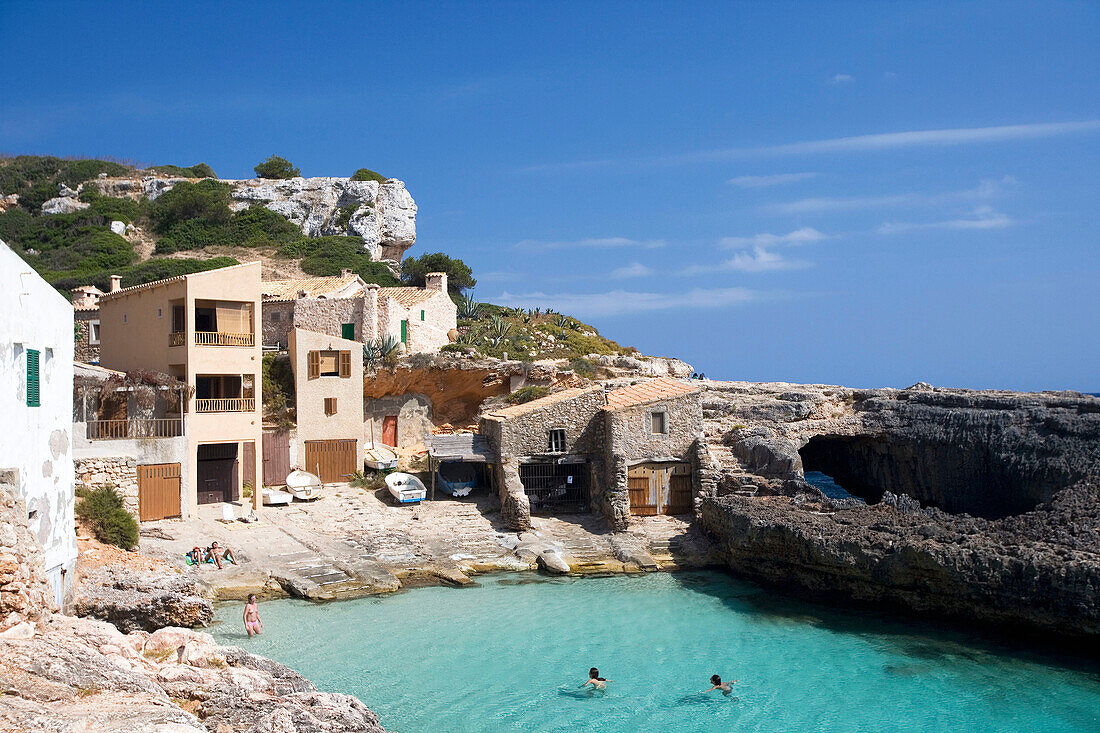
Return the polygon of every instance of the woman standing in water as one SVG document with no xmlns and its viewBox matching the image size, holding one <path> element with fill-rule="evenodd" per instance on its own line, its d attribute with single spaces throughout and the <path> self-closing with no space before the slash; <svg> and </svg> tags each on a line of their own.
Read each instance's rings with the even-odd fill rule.
<svg viewBox="0 0 1100 733">
<path fill-rule="evenodd" d="M 258 613 L 258 604 L 256 594 L 250 594 L 244 609 L 243 618 L 244 624 L 249 637 L 262 633 L 263 626 Z"/>
</svg>

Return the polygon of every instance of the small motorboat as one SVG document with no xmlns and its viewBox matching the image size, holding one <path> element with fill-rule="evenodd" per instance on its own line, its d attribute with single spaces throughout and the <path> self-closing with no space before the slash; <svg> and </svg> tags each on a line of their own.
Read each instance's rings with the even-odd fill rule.
<svg viewBox="0 0 1100 733">
<path fill-rule="evenodd" d="M 366 449 L 364 455 L 364 463 L 367 468 L 378 470 L 392 470 L 397 468 L 398 460 L 398 456 L 395 450 L 388 446 L 380 444 L 371 444 Z"/>
<path fill-rule="evenodd" d="M 422 481 L 414 475 L 401 472 L 393 472 L 386 476 L 385 481 L 390 494 L 400 503 L 417 503 L 427 498 L 427 491 Z"/>
<path fill-rule="evenodd" d="M 453 462 L 442 462 L 437 469 L 437 478 L 439 486 L 444 492 L 457 497 L 467 497 L 477 485 L 477 474 L 475 468 L 471 463 Z"/>
<path fill-rule="evenodd" d="M 288 492 L 276 489 L 268 488 L 262 489 L 262 501 L 265 506 L 287 505 L 291 503 L 293 499 L 293 495 Z"/>
<path fill-rule="evenodd" d="M 308 501 L 320 498 L 322 491 L 322 483 L 316 475 L 302 470 L 295 470 L 286 476 L 286 487 L 288 492 L 292 494 L 294 499 L 302 501 Z"/>
</svg>

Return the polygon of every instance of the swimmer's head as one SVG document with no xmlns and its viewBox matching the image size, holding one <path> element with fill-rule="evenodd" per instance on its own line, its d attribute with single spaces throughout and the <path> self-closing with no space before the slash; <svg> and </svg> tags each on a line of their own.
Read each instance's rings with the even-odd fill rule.
<svg viewBox="0 0 1100 733">
<path fill-rule="evenodd" d="M 718 686 L 722 684 L 721 677 L 716 674 L 711 676 L 710 680 L 713 685 Z"/>
<path fill-rule="evenodd" d="M 599 675 L 598 667 L 591 667 L 589 673 L 590 679 L 598 679 Z"/>
</svg>

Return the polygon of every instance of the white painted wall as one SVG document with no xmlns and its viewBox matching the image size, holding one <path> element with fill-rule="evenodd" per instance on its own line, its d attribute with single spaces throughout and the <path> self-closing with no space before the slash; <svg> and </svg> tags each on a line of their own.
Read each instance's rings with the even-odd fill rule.
<svg viewBox="0 0 1100 733">
<path fill-rule="evenodd" d="M 74 513 L 74 471 L 72 451 L 72 412 L 74 337 L 74 318 L 72 305 L 38 275 L 4 243 L 0 241 L 0 417 L 0 470 L 17 469 L 18 487 L 30 515 L 29 526 L 43 548 L 48 577 L 55 588 L 63 588 L 64 603 L 71 598 L 77 552 Z M 40 351 L 40 407 L 27 407 L 27 349 Z"/>
</svg>

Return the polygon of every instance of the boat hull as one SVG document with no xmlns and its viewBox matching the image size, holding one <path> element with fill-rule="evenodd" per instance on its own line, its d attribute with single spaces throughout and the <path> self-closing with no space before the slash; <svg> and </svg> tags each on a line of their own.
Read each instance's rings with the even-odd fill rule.
<svg viewBox="0 0 1100 733">
<path fill-rule="evenodd" d="M 427 498 L 427 491 L 423 483 L 415 476 L 405 473 L 397 472 L 389 474 L 386 478 L 387 489 L 397 502 L 403 504 L 419 503 Z"/>
</svg>

